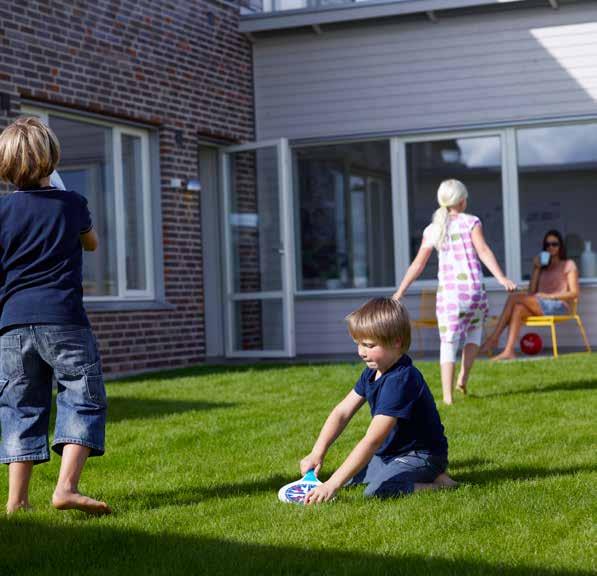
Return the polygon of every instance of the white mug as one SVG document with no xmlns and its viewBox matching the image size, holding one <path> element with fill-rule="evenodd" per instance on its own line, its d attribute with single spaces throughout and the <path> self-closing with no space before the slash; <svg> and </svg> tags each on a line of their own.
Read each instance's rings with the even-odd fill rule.
<svg viewBox="0 0 597 576">
<path fill-rule="evenodd" d="M 546 251 L 541 251 L 539 254 L 539 258 L 541 267 L 545 267 L 549 265 L 550 259 L 550 253 Z"/>
</svg>

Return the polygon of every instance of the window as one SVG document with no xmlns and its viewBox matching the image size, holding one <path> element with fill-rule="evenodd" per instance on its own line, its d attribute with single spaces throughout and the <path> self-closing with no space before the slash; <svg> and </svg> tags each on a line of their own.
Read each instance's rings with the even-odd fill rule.
<svg viewBox="0 0 597 576">
<path fill-rule="evenodd" d="M 394 285 L 394 264 L 390 150 L 389 141 L 377 141 L 308 147 L 295 149 L 295 189 L 297 193 L 297 246 L 301 248 L 297 260 L 297 280 L 299 290 L 311 290 L 353 288 L 390 287 Z"/>
<path fill-rule="evenodd" d="M 299 291 L 362 288 L 391 288 L 398 283 L 420 248 L 423 233 L 437 207 L 437 188 L 445 178 L 461 179 L 470 193 L 467 211 L 481 218 L 485 237 L 503 270 L 517 281 L 529 279 L 533 258 L 541 249 L 542 238 L 549 229 L 559 230 L 565 240 L 568 256 L 577 263 L 581 280 L 594 282 L 597 278 L 597 229 L 588 217 L 580 218 L 579 214 L 597 212 L 597 196 L 593 191 L 597 167 L 597 121 L 543 126 L 513 127 L 451 135 L 398 137 L 391 140 L 395 154 L 395 204 L 393 204 L 389 141 L 376 141 L 295 148 L 294 169 L 296 201 L 297 271 Z M 433 282 L 437 277 L 437 256 L 435 251 L 419 280 Z M 489 271 L 484 267 L 484 276 L 491 277 Z M 398 263 L 397 279 L 393 259 Z"/>
<path fill-rule="evenodd" d="M 84 255 L 83 280 L 85 296 L 96 299 L 117 298 L 150 298 L 154 295 L 152 232 L 152 217 L 150 203 L 149 152 L 149 137 L 147 131 L 90 120 L 72 115 L 26 108 L 22 112 L 39 116 L 54 130 L 61 144 L 61 159 L 57 169 L 67 189 L 75 190 L 87 198 L 93 222 L 100 239 L 100 250 Z"/>
<path fill-rule="evenodd" d="M 542 239 L 549 229 L 558 229 L 564 238 L 568 257 L 576 261 L 581 278 L 597 277 L 597 265 L 595 252 L 597 245 L 597 229 L 590 215 L 597 211 L 597 195 L 595 191 L 597 168 L 597 123 L 517 129 L 518 174 L 519 182 L 521 254 L 522 273 L 525 280 L 530 278 L 533 257 L 542 249 Z"/>
<path fill-rule="evenodd" d="M 424 229 L 431 221 L 434 211 L 438 208 L 437 199 L 437 190 L 443 180 L 453 178 L 462 181 L 469 191 L 468 212 L 477 216 L 482 220 L 484 235 L 500 263 L 504 264 L 504 228 L 503 217 L 500 136 L 483 136 L 481 137 L 459 138 L 412 143 L 406 144 L 408 201 L 409 243 L 409 259 L 413 259 L 421 244 Z M 437 255 L 434 251 L 420 279 L 437 279 Z M 490 273 L 485 271 L 486 277 Z"/>
</svg>

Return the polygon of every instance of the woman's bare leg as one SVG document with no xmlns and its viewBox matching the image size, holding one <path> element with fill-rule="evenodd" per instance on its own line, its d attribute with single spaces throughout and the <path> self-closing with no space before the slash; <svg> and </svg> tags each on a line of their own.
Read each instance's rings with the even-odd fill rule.
<svg viewBox="0 0 597 576">
<path fill-rule="evenodd" d="M 492 359 L 497 361 L 516 358 L 515 349 L 516 344 L 520 331 L 524 319 L 532 315 L 542 315 L 542 309 L 534 296 L 523 303 L 516 304 L 513 310 L 509 325 L 508 338 L 504 350 L 497 356 Z"/>
<path fill-rule="evenodd" d="M 487 352 L 489 349 L 497 347 L 501 334 L 508 324 L 510 320 L 513 308 L 521 299 L 525 295 L 521 293 L 517 293 L 509 295 L 492 333 L 486 338 L 481 347 L 480 352 Z"/>
<path fill-rule="evenodd" d="M 491 335 L 489 335 L 483 343 L 480 349 L 481 352 L 487 352 L 491 349 L 497 347 L 501 335 L 504 330 L 510 323 L 515 306 L 522 305 L 529 309 L 529 315 L 542 315 L 542 310 L 535 296 L 527 293 L 516 293 L 508 296 L 506 303 L 495 328 Z"/>
</svg>

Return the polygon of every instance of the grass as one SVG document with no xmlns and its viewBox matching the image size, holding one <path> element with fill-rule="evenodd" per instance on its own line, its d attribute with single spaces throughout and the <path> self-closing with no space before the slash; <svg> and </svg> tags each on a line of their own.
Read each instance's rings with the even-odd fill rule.
<svg viewBox="0 0 597 576">
<path fill-rule="evenodd" d="M 579 355 L 497 365 L 479 361 L 474 370 L 470 396 L 440 410 L 450 444 L 450 473 L 463 485 L 456 491 L 424 493 L 389 501 L 364 500 L 361 487 L 342 491 L 335 502 L 312 509 L 278 503 L 276 489 L 298 476 L 298 461 L 311 446 L 329 410 L 350 388 L 363 368 L 358 364 L 231 367 L 204 367 L 108 383 L 110 403 L 107 456 L 89 461 L 81 488 L 89 494 L 105 499 L 116 509 L 112 517 L 91 518 L 75 511 L 63 513 L 52 510 L 49 503 L 60 459 L 35 468 L 31 497 L 36 511 L 0 519 L 0 574 L 64 575 L 207 574 L 341 574 L 566 575 L 595 573 L 595 426 L 597 355 Z M 364 407 L 330 451 L 322 477 L 331 473 L 366 429 L 369 411 Z M 420 366 L 436 398 L 440 398 L 438 364 L 421 362 Z M 6 484 L 2 482 L 0 498 L 6 499 Z"/>
</svg>

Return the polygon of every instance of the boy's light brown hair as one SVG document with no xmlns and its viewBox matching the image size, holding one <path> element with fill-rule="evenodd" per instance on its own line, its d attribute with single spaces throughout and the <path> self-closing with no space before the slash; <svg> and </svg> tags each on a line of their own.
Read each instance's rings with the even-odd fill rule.
<svg viewBox="0 0 597 576">
<path fill-rule="evenodd" d="M 369 339 L 383 346 L 393 346 L 398 339 L 401 344 L 400 353 L 406 353 L 410 347 L 411 341 L 411 329 L 409 316 L 405 307 L 398 301 L 388 298 L 378 297 L 370 300 L 346 317 L 349 333 L 356 342 Z"/>
<path fill-rule="evenodd" d="M 0 178 L 9 181 L 19 189 L 32 188 L 40 185 L 41 179 L 50 176 L 54 170 L 60 158 L 60 147 L 59 142 L 52 130 L 36 117 L 21 117 L 7 127 L 0 135 Z"/>
</svg>

